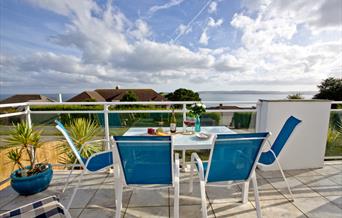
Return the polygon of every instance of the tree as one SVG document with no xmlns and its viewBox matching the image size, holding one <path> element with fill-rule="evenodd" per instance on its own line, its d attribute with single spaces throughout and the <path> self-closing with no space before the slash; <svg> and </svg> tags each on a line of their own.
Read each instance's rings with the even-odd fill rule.
<svg viewBox="0 0 342 218">
<path fill-rule="evenodd" d="M 172 92 L 166 95 L 166 98 L 171 101 L 201 101 L 201 98 L 200 98 L 198 93 L 191 90 L 186 89 L 182 88 L 175 90 L 172 94 Z"/>
<path fill-rule="evenodd" d="M 316 99 L 327 99 L 337 101 L 341 101 L 342 99 L 342 78 L 337 78 L 329 77 L 321 82 L 321 84 L 317 86 L 319 89 L 319 93 L 314 96 L 313 98 Z"/>
<path fill-rule="evenodd" d="M 298 93 L 288 95 L 287 98 L 287 99 L 291 100 L 296 99 L 304 99 L 304 98 L 301 93 L 298 92 Z"/>
<path fill-rule="evenodd" d="M 132 91 L 128 91 L 122 98 L 120 101 L 125 102 L 133 102 L 138 100 L 138 99 L 137 95 L 133 92 Z"/>
</svg>

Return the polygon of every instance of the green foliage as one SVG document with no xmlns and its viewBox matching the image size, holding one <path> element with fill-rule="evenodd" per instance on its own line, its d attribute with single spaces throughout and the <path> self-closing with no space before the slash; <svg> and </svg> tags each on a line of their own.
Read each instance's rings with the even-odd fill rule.
<svg viewBox="0 0 342 218">
<path fill-rule="evenodd" d="M 249 128 L 250 123 L 252 115 L 252 113 L 250 112 L 235 112 L 232 119 L 232 126 L 237 129 L 242 128 L 247 129 L 245 128 Z"/>
<path fill-rule="evenodd" d="M 342 125 L 340 122 L 337 126 L 337 128 L 330 126 L 328 131 L 327 142 L 326 155 L 329 156 L 341 156 L 342 154 Z"/>
<path fill-rule="evenodd" d="M 191 90 L 186 89 L 182 88 L 176 90 L 172 93 L 170 93 L 165 96 L 168 100 L 173 101 L 201 101 L 201 100 L 198 93 Z"/>
<path fill-rule="evenodd" d="M 220 119 L 221 118 L 220 113 L 210 112 L 212 113 L 208 113 L 202 114 L 201 119 L 201 123 L 205 122 L 209 122 L 202 125 L 219 125 Z"/>
<path fill-rule="evenodd" d="M 287 98 L 288 99 L 290 100 L 295 99 L 293 100 L 300 99 L 304 99 L 304 98 L 301 93 L 298 92 L 298 93 L 288 95 Z"/>
<path fill-rule="evenodd" d="M 7 156 L 14 163 L 14 167 L 16 164 L 21 170 L 25 170 L 22 160 L 23 153 L 26 153 L 28 157 L 28 160 L 30 163 L 28 174 L 32 173 L 29 171 L 35 171 L 36 161 L 36 151 L 41 145 L 40 139 L 41 135 L 41 131 L 35 130 L 31 127 L 25 122 L 21 122 L 13 125 L 13 129 L 10 133 L 8 138 L 4 139 L 5 143 L 7 143 L 7 146 L 14 147 L 16 148 L 10 150 Z"/>
<path fill-rule="evenodd" d="M 125 102 L 134 102 L 138 100 L 138 98 L 136 94 L 132 91 L 128 91 L 122 98 L 120 101 Z"/>
<path fill-rule="evenodd" d="M 318 85 L 319 91 L 319 93 L 314 96 L 314 99 L 327 99 L 337 101 L 341 101 L 342 99 L 342 78 L 336 78 L 330 77 L 322 81 L 320 85 Z"/>
<path fill-rule="evenodd" d="M 190 108 L 189 115 L 193 117 L 200 116 L 204 113 L 206 112 L 206 108 L 204 104 L 200 103 L 196 103 L 190 106 Z"/>
<path fill-rule="evenodd" d="M 66 128 L 77 149 L 80 150 L 81 148 L 86 142 L 94 140 L 97 135 L 101 133 L 101 129 L 95 121 L 90 120 L 82 118 L 72 120 L 70 124 L 66 126 Z M 70 147 L 67 142 L 63 142 L 58 146 L 59 154 L 59 162 L 65 164 L 70 164 L 75 162 L 76 158 Z M 102 146 L 97 143 L 92 143 L 94 144 L 89 144 L 83 147 L 83 149 L 81 152 L 81 156 L 85 158 L 89 157 L 93 154 L 101 150 Z"/>
</svg>

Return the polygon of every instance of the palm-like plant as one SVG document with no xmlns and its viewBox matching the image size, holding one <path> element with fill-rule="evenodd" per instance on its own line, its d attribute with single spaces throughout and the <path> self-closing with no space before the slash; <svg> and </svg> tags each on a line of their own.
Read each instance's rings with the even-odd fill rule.
<svg viewBox="0 0 342 218">
<path fill-rule="evenodd" d="M 21 171 L 27 171 L 25 174 L 29 174 L 35 172 L 36 162 L 36 150 L 41 146 L 40 137 L 42 131 L 36 131 L 25 122 L 21 122 L 17 124 L 13 124 L 14 128 L 10 133 L 8 138 L 4 140 L 8 146 L 16 147 L 10 150 L 7 156 L 14 164 L 14 166 L 18 166 Z M 22 164 L 24 154 L 26 154 L 28 158 L 29 164 L 29 169 L 25 169 L 23 162 Z"/>
<path fill-rule="evenodd" d="M 66 127 L 74 143 L 79 151 L 83 145 L 87 142 L 93 140 L 102 131 L 98 124 L 94 121 L 83 118 L 79 118 L 74 120 L 68 125 Z M 70 164 L 75 162 L 76 158 L 74 154 L 67 143 L 63 142 L 58 146 L 59 152 L 59 162 L 65 164 Z M 89 157 L 93 154 L 101 150 L 102 146 L 97 143 L 92 144 L 88 144 L 87 146 L 84 146 L 81 152 L 81 156 L 85 158 Z"/>
</svg>

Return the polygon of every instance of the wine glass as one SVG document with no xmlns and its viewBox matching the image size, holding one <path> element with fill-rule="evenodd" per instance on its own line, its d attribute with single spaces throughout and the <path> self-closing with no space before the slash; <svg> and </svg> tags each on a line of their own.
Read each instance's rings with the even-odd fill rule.
<svg viewBox="0 0 342 218">
<path fill-rule="evenodd" d="M 193 127 L 194 129 L 195 119 L 192 117 L 186 117 L 186 119 L 184 121 L 185 126 L 186 126 L 185 130 L 185 134 L 193 134 L 194 130 Z M 193 128 L 189 131 L 188 131 L 187 127 L 191 127 Z"/>
</svg>

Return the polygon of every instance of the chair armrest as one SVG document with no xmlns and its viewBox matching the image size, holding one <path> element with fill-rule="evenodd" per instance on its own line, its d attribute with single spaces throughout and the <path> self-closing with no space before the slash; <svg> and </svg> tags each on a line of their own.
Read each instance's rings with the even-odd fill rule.
<svg viewBox="0 0 342 218">
<path fill-rule="evenodd" d="M 193 164 L 195 160 L 196 161 L 198 168 L 200 180 L 204 181 L 204 169 L 202 161 L 198 155 L 197 153 L 192 153 L 191 156 L 191 161 Z"/>
</svg>

